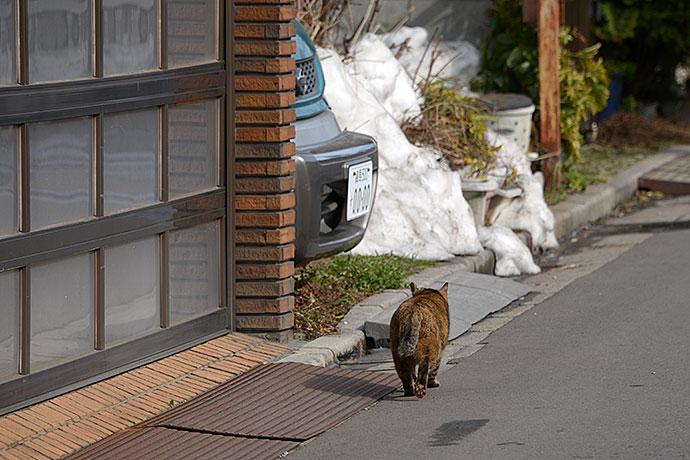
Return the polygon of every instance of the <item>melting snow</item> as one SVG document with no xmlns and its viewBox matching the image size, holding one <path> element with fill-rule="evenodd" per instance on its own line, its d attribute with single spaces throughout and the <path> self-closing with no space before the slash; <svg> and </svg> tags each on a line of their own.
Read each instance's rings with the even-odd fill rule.
<svg viewBox="0 0 690 460">
<path fill-rule="evenodd" d="M 392 49 L 394 53 L 399 54 L 398 60 L 411 76 L 416 74 L 415 83 L 430 76 L 451 82 L 458 88 L 465 87 L 478 73 L 480 69 L 480 54 L 478 49 L 467 41 L 457 41 L 451 42 L 441 41 L 438 46 L 434 43 L 427 47 L 430 37 L 428 31 L 422 27 L 403 27 L 394 33 L 382 36 L 385 43 Z M 435 58 L 431 69 L 433 53 Z"/>
<path fill-rule="evenodd" d="M 379 149 L 379 171 L 377 191 L 368 229 L 362 242 L 351 252 L 368 255 L 387 253 L 430 260 L 446 260 L 458 255 L 476 255 L 484 246 L 497 252 L 496 274 L 502 276 L 539 272 L 529 250 L 509 229 L 528 230 L 536 248 L 549 248 L 558 246 L 553 231 L 553 216 L 544 202 L 540 175 L 533 175 L 525 156 L 510 139 L 490 133 L 491 142 L 501 146 L 494 175 L 502 184 L 504 170 L 514 168 L 520 173 L 517 186 L 522 189 L 522 196 L 512 201 L 491 227 L 477 229 L 469 206 L 462 194 L 462 173 L 451 171 L 434 149 L 412 145 L 399 127 L 403 119 L 420 113 L 420 100 L 410 79 L 426 45 L 426 30 L 418 28 L 403 28 L 397 35 L 381 38 L 370 33 L 362 38 L 353 49 L 352 56 L 344 60 L 332 49 L 318 49 L 326 80 L 325 95 L 342 129 L 361 132 L 372 136 L 377 140 Z M 437 61 L 457 81 L 467 83 L 478 71 L 478 52 L 469 43 L 444 44 L 444 58 Z M 388 45 L 403 43 L 408 36 L 410 41 L 398 61 Z M 459 50 L 464 51 L 453 61 Z"/>
</svg>

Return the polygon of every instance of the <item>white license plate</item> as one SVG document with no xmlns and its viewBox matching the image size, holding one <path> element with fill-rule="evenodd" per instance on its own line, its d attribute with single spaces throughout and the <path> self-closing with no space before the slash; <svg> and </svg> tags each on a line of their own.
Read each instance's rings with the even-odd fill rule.
<svg viewBox="0 0 690 460">
<path fill-rule="evenodd" d="M 368 213 L 371 205 L 373 189 L 372 190 L 373 167 L 373 162 L 368 162 L 348 167 L 348 192 L 346 217 L 348 221 L 352 220 Z"/>
</svg>

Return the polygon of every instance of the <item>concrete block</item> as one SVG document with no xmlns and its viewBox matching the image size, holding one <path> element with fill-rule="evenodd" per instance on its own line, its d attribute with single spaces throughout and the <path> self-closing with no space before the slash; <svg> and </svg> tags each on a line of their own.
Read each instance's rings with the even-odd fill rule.
<svg viewBox="0 0 690 460">
<path fill-rule="evenodd" d="M 467 272 L 459 271 L 442 280 L 433 283 L 429 286 L 438 290 L 446 280 L 449 284 L 450 340 L 458 337 L 469 329 L 471 325 L 479 321 L 489 314 L 499 310 L 519 298 L 527 294 L 530 290 L 526 285 L 510 280 L 493 276 Z M 394 305 L 387 308 L 373 318 L 365 322 L 365 332 L 368 342 L 372 342 L 376 346 L 390 346 L 389 332 L 390 319 L 399 305 Z"/>
<path fill-rule="evenodd" d="M 309 354 L 305 353 L 295 353 L 287 356 L 278 361 L 280 363 L 294 363 L 309 364 L 310 366 L 327 367 L 333 363 L 333 359 L 329 359 L 330 355 L 326 353 L 313 353 Z"/>
<path fill-rule="evenodd" d="M 440 263 L 438 266 L 426 269 L 407 278 L 407 282 L 414 282 L 417 287 L 425 287 L 438 280 L 451 274 L 459 269 L 458 263 Z M 458 258 L 458 262 L 461 262 L 463 258 Z"/>
<path fill-rule="evenodd" d="M 459 261 L 457 269 L 453 271 L 463 270 L 463 271 L 493 275 L 495 266 L 495 255 L 492 250 L 484 249 L 479 254 L 472 256 L 468 256 L 462 257 Z"/>
<path fill-rule="evenodd" d="M 447 360 L 447 364 L 458 364 L 461 359 L 466 358 L 481 350 L 485 345 L 483 344 L 473 344 L 471 345 L 464 345 L 460 347 L 460 350 L 455 353 Z"/>
<path fill-rule="evenodd" d="M 375 316 L 383 310 L 383 307 L 377 306 L 370 306 L 356 305 L 350 309 L 350 310 L 339 323 L 337 327 L 339 331 L 360 330 L 364 330 L 364 323 L 371 318 Z"/>
<path fill-rule="evenodd" d="M 362 301 L 357 305 L 364 306 L 377 306 L 381 308 L 386 308 L 393 304 L 398 304 L 410 295 L 409 288 L 404 290 L 386 290 L 382 293 L 376 294 Z"/>
<path fill-rule="evenodd" d="M 482 344 L 482 342 L 492 333 L 488 331 L 470 331 L 455 340 L 454 343 L 455 343 L 463 347 L 469 347 Z"/>
<path fill-rule="evenodd" d="M 475 324 L 471 326 L 470 331 L 488 332 L 492 332 L 500 328 L 511 321 L 514 318 L 506 316 L 491 316 L 486 318 L 485 318 Z"/>
<path fill-rule="evenodd" d="M 331 352 L 336 359 L 346 359 L 361 355 L 365 345 L 365 337 L 363 331 L 348 331 L 340 334 L 320 337 L 308 343 L 299 349 L 299 353 L 310 353 L 321 350 L 327 350 Z"/>
<path fill-rule="evenodd" d="M 505 309 L 495 313 L 494 316 L 496 318 L 507 318 L 512 319 L 520 315 L 534 307 L 535 305 L 534 301 L 530 301 L 522 304 L 522 302 L 518 305 L 509 309 Z"/>
<path fill-rule="evenodd" d="M 461 272 L 457 272 L 447 279 L 451 286 L 468 287 L 489 291 L 497 294 L 506 298 L 519 298 L 530 292 L 529 288 L 523 284 L 509 279 L 488 275 L 475 273 Z M 449 299 L 453 292 L 449 291 Z"/>
</svg>

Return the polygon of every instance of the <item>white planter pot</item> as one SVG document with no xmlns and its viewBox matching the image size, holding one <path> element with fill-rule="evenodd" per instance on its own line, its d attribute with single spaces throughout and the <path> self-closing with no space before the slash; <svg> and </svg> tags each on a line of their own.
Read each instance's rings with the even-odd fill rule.
<svg viewBox="0 0 690 460">
<path fill-rule="evenodd" d="M 527 154 L 529 146 L 531 130 L 531 120 L 535 107 L 530 98 L 524 95 L 512 93 L 488 93 L 479 98 L 484 101 L 490 113 L 494 118 L 486 122 L 486 125 L 501 135 L 509 137 L 513 140 L 524 154 Z"/>
<path fill-rule="evenodd" d="M 522 190 L 518 187 L 513 187 L 508 189 L 499 189 L 495 195 L 490 199 L 486 216 L 486 225 L 492 225 L 504 209 L 515 199 L 522 196 Z"/>
<path fill-rule="evenodd" d="M 515 142 L 523 153 L 527 154 L 529 146 L 531 130 L 531 118 L 536 106 L 532 105 L 523 108 L 506 110 L 499 110 L 493 113 L 495 119 L 486 121 L 486 125 L 501 135 L 509 137 Z"/>
<path fill-rule="evenodd" d="M 497 192 L 498 188 L 498 183 L 493 180 L 484 180 L 462 179 L 461 185 L 463 196 L 470 206 L 473 213 L 475 224 L 480 226 L 484 225 L 487 209 L 487 197 Z"/>
</svg>

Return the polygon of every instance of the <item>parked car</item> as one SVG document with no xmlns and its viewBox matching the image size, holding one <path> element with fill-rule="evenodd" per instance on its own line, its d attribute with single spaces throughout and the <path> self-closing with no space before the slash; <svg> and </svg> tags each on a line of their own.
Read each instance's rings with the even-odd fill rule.
<svg viewBox="0 0 690 460">
<path fill-rule="evenodd" d="M 297 264 L 305 264 L 311 260 L 351 249 L 361 241 L 367 228 L 376 190 L 378 169 L 378 146 L 372 137 L 359 133 L 341 130 L 323 95 L 325 85 L 323 72 L 314 46 L 305 30 L 297 21 L 297 26 L 296 45 L 296 122 L 296 136 L 294 141 L 296 145 L 296 225 L 295 260 Z"/>
</svg>

